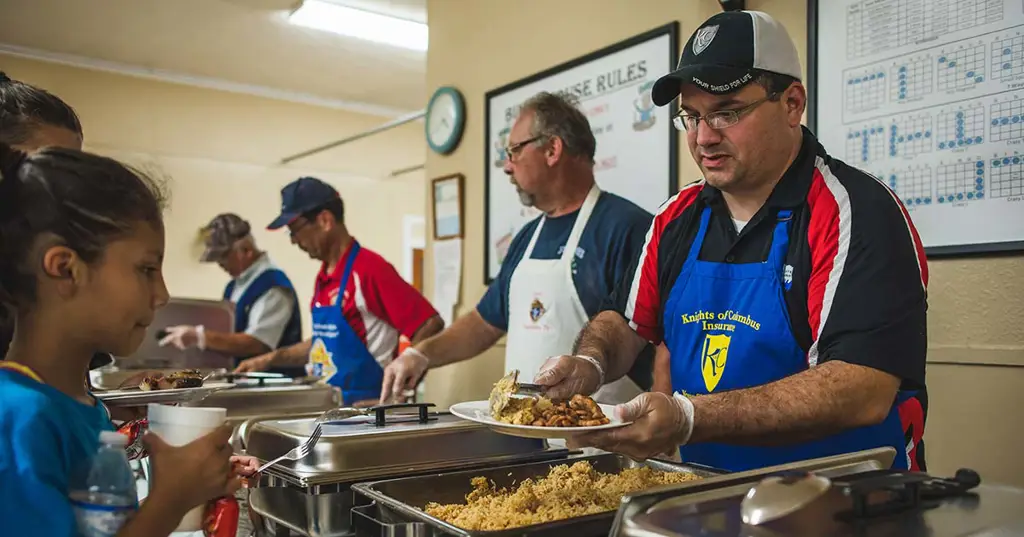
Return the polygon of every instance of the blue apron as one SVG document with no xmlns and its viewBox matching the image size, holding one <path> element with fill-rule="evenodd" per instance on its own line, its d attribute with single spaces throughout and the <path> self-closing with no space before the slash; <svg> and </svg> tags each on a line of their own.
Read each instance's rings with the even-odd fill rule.
<svg viewBox="0 0 1024 537">
<path fill-rule="evenodd" d="M 766 262 L 739 264 L 706 262 L 698 259 L 710 219 L 710 207 L 702 211 L 699 230 L 680 273 L 670 292 L 665 308 L 665 341 L 671 353 L 672 390 L 698 395 L 763 385 L 808 369 L 806 354 L 792 334 L 781 278 L 788 245 L 792 211 L 779 211 L 772 239 L 772 245 Z M 891 445 L 898 451 L 893 468 L 907 469 L 900 418 L 894 403 L 886 419 L 880 424 L 850 430 L 811 442 L 767 447 L 709 443 L 681 446 L 680 451 L 683 460 L 735 471 L 740 471 Z"/>
<path fill-rule="evenodd" d="M 353 242 L 341 280 L 336 305 L 326 304 L 312 308 L 312 344 L 309 355 L 310 373 L 323 379 L 329 384 L 340 388 L 344 405 L 350 405 L 360 400 L 379 399 L 383 382 L 383 370 L 362 341 L 345 319 L 343 313 L 344 293 L 351 274 L 353 263 L 360 249 L 358 242 Z"/>
</svg>

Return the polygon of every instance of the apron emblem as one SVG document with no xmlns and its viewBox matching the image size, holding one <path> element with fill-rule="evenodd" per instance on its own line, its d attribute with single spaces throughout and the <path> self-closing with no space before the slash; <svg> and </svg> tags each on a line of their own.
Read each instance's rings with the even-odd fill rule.
<svg viewBox="0 0 1024 537">
<path fill-rule="evenodd" d="M 540 300 L 535 298 L 531 304 L 530 315 L 531 320 L 535 323 L 545 314 L 546 310 L 543 304 Z"/>
<path fill-rule="evenodd" d="M 335 374 L 336 370 L 331 354 L 327 349 L 321 337 L 314 340 L 309 355 L 310 372 L 312 376 L 320 377 L 323 381 L 329 379 Z"/>
<path fill-rule="evenodd" d="M 696 33 L 692 47 L 695 55 L 698 55 L 704 51 L 711 43 L 715 37 L 719 28 L 718 24 L 698 29 Z"/>
<path fill-rule="evenodd" d="M 728 351 L 732 336 L 719 334 L 707 334 L 702 347 L 701 367 L 703 379 L 708 392 L 712 392 L 717 386 L 724 372 L 726 365 Z"/>
</svg>

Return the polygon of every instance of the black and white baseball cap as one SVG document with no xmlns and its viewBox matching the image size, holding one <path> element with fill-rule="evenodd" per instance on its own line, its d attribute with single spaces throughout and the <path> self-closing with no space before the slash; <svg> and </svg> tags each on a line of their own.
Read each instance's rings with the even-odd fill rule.
<svg viewBox="0 0 1024 537">
<path fill-rule="evenodd" d="M 716 14 L 704 22 L 691 36 L 685 46 L 676 70 L 658 79 L 652 90 L 652 99 L 657 106 L 667 105 L 678 96 L 684 83 L 692 83 L 705 92 L 721 95 L 737 91 L 755 79 L 759 72 L 769 72 L 791 76 L 799 80 L 802 78 L 801 67 L 795 44 L 782 24 L 762 11 L 730 11 Z"/>
</svg>

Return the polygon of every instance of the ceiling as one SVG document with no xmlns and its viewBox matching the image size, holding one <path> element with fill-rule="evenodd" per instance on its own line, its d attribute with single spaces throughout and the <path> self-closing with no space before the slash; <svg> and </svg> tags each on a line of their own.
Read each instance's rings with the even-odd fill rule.
<svg viewBox="0 0 1024 537">
<path fill-rule="evenodd" d="M 286 20 L 287 13 L 300 0 L 0 0 L 0 52 L 10 53 L 203 85 L 395 117 L 424 108 L 426 53 L 387 46 L 291 25 Z M 426 0 L 331 0 L 337 3 L 426 23 Z"/>
</svg>

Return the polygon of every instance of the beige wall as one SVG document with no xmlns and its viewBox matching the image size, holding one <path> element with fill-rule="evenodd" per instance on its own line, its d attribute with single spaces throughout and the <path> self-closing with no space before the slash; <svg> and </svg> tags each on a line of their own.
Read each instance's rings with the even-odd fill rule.
<svg viewBox="0 0 1024 537">
<path fill-rule="evenodd" d="M 484 92 L 676 19 L 680 21 L 683 43 L 700 22 L 720 9 L 715 0 L 647 0 L 638 3 L 613 0 L 522 0 L 513 7 L 501 2 L 455 2 L 448 0 L 427 0 L 431 28 L 427 86 L 454 85 L 466 95 L 468 110 L 466 133 L 460 149 L 448 157 L 427 155 L 427 177 L 456 172 L 466 173 L 466 232 L 460 313 L 470 311 L 483 293 L 483 204 L 483 128 Z M 1024 311 L 1024 257 L 931 261 L 930 312 L 931 364 L 928 369 L 931 403 L 926 439 L 931 471 L 949 474 L 962 465 L 978 469 L 985 478 L 1024 484 L 1024 437 L 1021 433 L 1024 410 Z M 427 377 L 426 398 L 440 406 L 459 401 L 484 398 L 492 382 L 502 374 L 503 347 L 497 347 L 474 361 L 440 369 Z M 747 0 L 748 8 L 768 11 L 786 26 L 805 60 L 806 17 L 804 0 Z M 683 149 L 680 160 L 680 179 L 685 183 L 697 178 L 697 169 Z M 994 365 L 966 365 L 981 361 Z"/>
<path fill-rule="evenodd" d="M 199 264 L 198 229 L 219 212 L 235 212 L 252 221 L 258 243 L 291 276 L 303 304 L 308 303 L 318 265 L 290 243 L 286 232 L 268 232 L 264 228 L 279 212 L 280 188 L 301 175 L 314 175 L 336 186 L 346 203 L 346 221 L 353 234 L 366 246 L 380 253 L 401 271 L 403 266 L 403 215 L 424 215 L 423 171 L 388 179 L 390 171 L 423 163 L 422 123 L 412 123 L 281 167 L 280 159 L 371 128 L 391 119 L 106 73 L 0 55 L 0 68 L 14 78 L 44 87 L 75 107 L 82 120 L 87 149 L 139 165 L 168 179 L 172 200 L 166 216 L 167 240 L 164 271 L 172 296 L 218 298 L 229 277 L 215 265 Z M 308 308 L 304 308 L 306 334 L 309 330 Z"/>
</svg>

